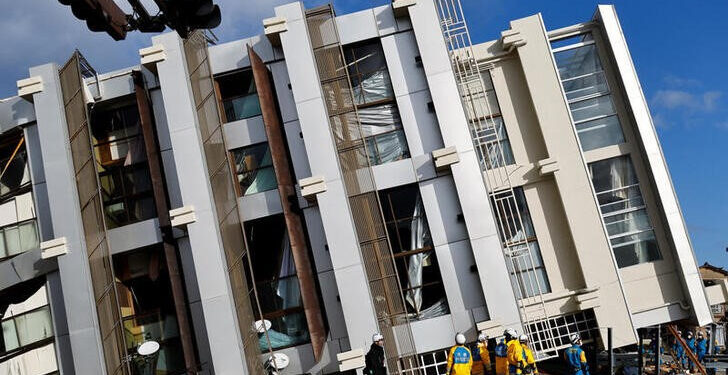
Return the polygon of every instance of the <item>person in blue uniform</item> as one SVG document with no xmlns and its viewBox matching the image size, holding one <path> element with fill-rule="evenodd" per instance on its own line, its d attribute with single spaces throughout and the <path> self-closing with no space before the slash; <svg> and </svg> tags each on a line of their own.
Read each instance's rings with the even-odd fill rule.
<svg viewBox="0 0 728 375">
<path fill-rule="evenodd" d="M 575 334 L 571 336 L 572 347 L 567 348 L 564 352 L 564 358 L 569 366 L 569 375 L 589 375 L 589 368 L 584 350 L 581 348 L 582 342 L 581 338 L 579 334 Z"/>
</svg>

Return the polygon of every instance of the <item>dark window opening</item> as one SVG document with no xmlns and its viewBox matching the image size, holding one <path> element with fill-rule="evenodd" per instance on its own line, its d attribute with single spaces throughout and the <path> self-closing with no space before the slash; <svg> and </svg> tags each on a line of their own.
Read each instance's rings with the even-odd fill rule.
<svg viewBox="0 0 728 375">
<path fill-rule="evenodd" d="M 265 191 L 272 190 L 277 188 L 277 182 L 272 162 L 270 149 L 267 142 L 257 144 L 236 149 L 231 151 L 234 158 L 237 177 L 240 190 L 240 194 L 244 196 Z"/>
<path fill-rule="evenodd" d="M 225 122 L 231 122 L 261 115 L 261 110 L 252 70 L 247 70 L 241 72 L 220 76 L 216 80 L 225 117 Z"/>
<path fill-rule="evenodd" d="M 407 310 L 413 319 L 419 320 L 432 318 L 450 313 L 437 259 L 430 234 L 429 228 L 418 186 L 413 184 L 379 192 L 389 239 L 398 273 L 400 286 L 403 290 Z"/>
<path fill-rule="evenodd" d="M 136 103 L 111 109 L 93 112 L 91 125 L 97 169 L 99 176 L 107 228 L 113 228 L 149 219 L 155 217 L 156 213 L 151 186 L 151 180 L 141 128 L 140 119 Z"/>
<path fill-rule="evenodd" d="M 157 341 L 161 346 L 154 373 L 162 375 L 184 373 L 185 364 L 169 278 L 162 250 L 158 246 L 141 250 L 116 255 L 113 259 L 119 303 L 121 308 L 123 329 L 125 337 L 127 354 L 133 355 L 140 344 L 149 340 Z M 133 362 L 133 374 L 145 374 L 143 363 Z"/>
<path fill-rule="evenodd" d="M 11 197 L 18 195 L 31 189 L 31 181 L 24 138 L 21 134 L 17 136 L 8 138 L 0 142 L 0 203 Z"/>
<path fill-rule="evenodd" d="M 344 53 L 354 96 L 354 103 L 358 112 L 362 131 L 361 135 L 366 144 L 370 164 L 377 165 L 410 157 L 397 106 L 382 47 L 378 39 L 355 44 L 344 47 Z"/>
<path fill-rule="evenodd" d="M 283 215 L 276 215 L 246 222 L 245 229 L 255 280 L 262 318 L 257 308 L 254 308 L 255 320 L 264 322 L 256 326 L 267 328 L 267 332 L 259 332 L 259 346 L 261 351 L 274 350 L 299 345 L 310 341 L 308 328 L 301 298 L 300 290 L 291 248 L 285 225 Z M 256 306 L 255 298 L 251 295 L 251 303 Z"/>
<path fill-rule="evenodd" d="M 495 195 L 493 202 L 499 216 L 498 226 L 501 238 L 505 241 L 503 245 L 508 248 L 507 252 L 510 256 L 506 263 L 514 282 L 518 286 L 517 293 L 517 298 L 531 297 L 551 292 L 551 288 L 543 261 L 533 225 L 522 187 L 515 187 L 513 193 L 506 191 Z"/>
</svg>

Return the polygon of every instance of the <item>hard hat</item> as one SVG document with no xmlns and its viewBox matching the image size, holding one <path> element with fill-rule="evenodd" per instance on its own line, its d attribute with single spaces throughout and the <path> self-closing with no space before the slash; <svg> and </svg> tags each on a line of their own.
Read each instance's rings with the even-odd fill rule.
<svg viewBox="0 0 728 375">
<path fill-rule="evenodd" d="M 697 336 L 702 338 L 703 336 L 704 338 L 704 335 L 702 331 L 699 331 L 697 334 Z"/>
<path fill-rule="evenodd" d="M 379 333 L 375 333 L 372 337 L 372 341 L 375 342 L 381 341 L 385 338 Z"/>
<path fill-rule="evenodd" d="M 519 341 L 522 342 L 526 342 L 528 341 L 528 337 L 524 334 L 522 334 L 521 336 L 520 334 Z"/>
<path fill-rule="evenodd" d="M 571 334 L 570 340 L 572 344 L 576 344 L 581 341 L 581 338 L 579 334 L 573 334 L 572 336 Z"/>
<path fill-rule="evenodd" d="M 509 336 L 514 338 L 518 336 L 517 332 L 513 329 L 511 328 L 509 328 L 504 331 L 504 335 Z"/>
<path fill-rule="evenodd" d="M 484 333 L 480 333 L 478 337 L 478 341 L 480 342 L 484 342 L 488 340 L 488 338 L 486 334 Z"/>
<path fill-rule="evenodd" d="M 692 331 L 688 331 L 687 333 L 687 337 L 692 337 L 693 335 Z"/>
<path fill-rule="evenodd" d="M 455 339 L 455 340 L 458 345 L 461 345 L 465 344 L 466 340 L 465 336 L 461 333 L 457 333 Z"/>
</svg>

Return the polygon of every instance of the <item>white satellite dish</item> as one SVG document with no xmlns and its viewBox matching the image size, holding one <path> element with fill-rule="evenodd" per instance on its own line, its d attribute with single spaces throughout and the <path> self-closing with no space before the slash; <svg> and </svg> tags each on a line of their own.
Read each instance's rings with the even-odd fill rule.
<svg viewBox="0 0 728 375">
<path fill-rule="evenodd" d="M 274 353 L 269 359 L 270 364 L 276 368 L 274 369 L 281 370 L 282 370 L 289 366 L 290 362 L 290 360 L 288 356 L 282 353 Z"/>
<path fill-rule="evenodd" d="M 271 329 L 272 323 L 268 320 L 262 319 L 264 320 L 259 320 L 255 322 L 254 323 L 254 327 L 255 331 L 259 333 L 263 333 L 266 331 Z"/>
<path fill-rule="evenodd" d="M 159 343 L 155 341 L 146 341 L 141 344 L 137 349 L 137 353 L 142 356 L 149 356 L 155 354 L 159 351 L 160 347 Z"/>
</svg>

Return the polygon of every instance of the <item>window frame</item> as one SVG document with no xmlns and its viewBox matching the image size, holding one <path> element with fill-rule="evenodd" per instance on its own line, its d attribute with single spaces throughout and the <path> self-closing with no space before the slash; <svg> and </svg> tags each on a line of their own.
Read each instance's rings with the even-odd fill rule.
<svg viewBox="0 0 728 375">
<path fill-rule="evenodd" d="M 0 261 L 12 258 L 23 253 L 31 250 L 40 247 L 40 234 L 38 228 L 37 218 L 32 218 L 13 223 L 0 227 L 0 239 L 3 243 L 4 251 L 6 255 L 0 255 Z M 20 227 L 20 226 L 29 223 L 33 223 L 35 228 L 36 242 L 37 246 L 33 247 L 17 253 L 8 256 L 8 248 L 5 235 L 4 234 L 5 230 L 14 227 L 18 228 L 18 232 Z"/>
<path fill-rule="evenodd" d="M 270 165 L 261 166 L 259 165 L 253 168 L 240 171 L 237 161 L 237 156 L 236 152 L 257 147 L 265 146 L 267 153 L 271 153 L 269 141 L 265 141 L 234 148 L 236 149 L 229 150 L 230 159 L 235 177 L 235 187 L 239 197 L 248 196 L 273 190 L 278 188 L 278 183 L 273 162 L 271 156 Z M 246 195 L 246 190 L 251 186 L 249 185 L 244 189 L 240 180 L 243 174 L 255 172 L 255 177 L 261 170 L 268 170 L 272 171 L 276 184 L 269 188 L 252 193 Z M 264 153 L 260 161 L 264 161 L 266 153 Z"/>
<path fill-rule="evenodd" d="M 10 350 L 7 350 L 3 336 L 3 344 L 2 346 L 3 350 L 0 354 L 5 360 L 21 354 L 25 352 L 39 348 L 55 341 L 55 328 L 53 322 L 52 312 L 49 303 L 45 305 L 41 306 L 10 317 L 5 318 L 0 321 L 0 325 L 9 321 L 13 322 L 15 337 L 18 343 L 18 347 Z M 48 337 L 39 340 L 33 341 L 25 345 L 21 345 L 21 339 L 17 327 L 17 318 L 25 316 L 42 310 L 47 310 L 50 318 L 49 322 L 52 332 Z"/>
<path fill-rule="evenodd" d="M 245 68 L 247 69 L 242 69 L 217 75 L 214 78 L 214 85 L 219 111 L 220 109 L 222 124 L 249 119 L 260 116 L 262 116 L 262 108 L 260 108 L 260 102 L 257 87 L 253 73 L 252 68 Z M 250 74 L 250 81 L 254 90 L 253 92 L 223 98 L 220 80 L 223 79 L 234 79 L 233 77 L 241 75 L 246 75 Z M 255 96 L 259 112 L 255 114 L 243 117 L 232 119 L 228 118 L 228 114 L 225 108 L 226 103 L 242 98 L 247 98 L 252 96 Z"/>
<path fill-rule="evenodd" d="M 490 170 L 515 164 L 515 158 L 507 128 L 505 119 L 503 116 L 498 96 L 493 82 L 491 69 L 481 71 L 481 76 L 487 75 L 490 85 L 483 86 L 483 102 L 488 103 L 488 93 L 492 92 L 493 98 L 498 110 L 483 116 L 477 116 L 477 109 L 473 108 L 473 118 L 468 118 L 469 130 L 473 139 L 476 143 L 478 158 L 481 169 Z M 491 163 L 488 151 L 497 144 L 500 151 L 497 163 Z M 487 131 L 488 125 L 477 127 L 482 123 L 486 124 L 490 121 L 495 129 L 494 139 L 488 140 L 491 136 L 488 136 Z M 505 137 L 501 138 L 499 130 L 499 125 Z M 487 133 L 480 136 L 479 133 Z"/>
<path fill-rule="evenodd" d="M 429 233 L 429 225 L 423 203 L 422 207 L 424 211 L 418 216 L 411 216 L 397 217 L 395 208 L 391 194 L 408 189 L 415 190 L 420 200 L 421 198 L 419 187 L 416 183 L 379 191 L 380 201 L 382 205 L 382 211 L 388 210 L 391 217 L 388 221 L 385 214 L 383 222 L 386 229 L 387 238 L 391 245 L 396 240 L 397 248 L 400 251 L 395 252 L 395 247 L 391 246 L 393 261 L 399 275 L 398 280 L 401 291 L 404 296 L 418 289 L 424 291 L 425 288 L 436 287 L 439 285 L 442 289 L 442 294 L 446 301 L 449 309 L 449 302 L 447 302 L 447 295 L 434 246 L 430 237 L 429 244 L 417 249 L 405 250 L 402 249 L 403 240 L 399 230 L 395 230 L 396 234 L 392 236 L 390 227 L 398 228 L 399 223 L 410 224 L 416 219 L 422 218 Z M 422 282 L 417 286 L 410 286 L 414 284 L 410 278 L 408 273 L 405 272 L 404 279 L 407 283 L 402 285 L 403 279 L 398 266 L 399 261 L 405 262 L 405 270 L 407 267 L 406 262 L 408 257 L 419 254 L 425 254 L 429 252 L 432 259 L 431 267 L 435 267 L 440 277 L 439 281 Z M 415 319 L 419 319 L 421 312 L 416 311 L 412 312 L 408 303 L 405 300 L 405 308 L 408 314 L 412 314 Z"/>
<path fill-rule="evenodd" d="M 577 34 L 564 37 L 549 38 L 549 45 L 556 69 L 562 91 L 567 103 L 572 120 L 573 126 L 578 138 L 581 151 L 585 152 L 626 143 L 627 141 L 623 124 L 623 120 L 619 115 L 605 65 L 593 30 L 586 30 Z M 559 71 L 559 67 L 556 56 L 558 53 L 582 48 L 588 46 L 593 46 L 596 59 L 599 64 L 599 69 L 593 72 L 563 79 Z M 618 125 L 614 128 L 619 129 L 621 141 L 617 143 L 586 149 L 583 146 L 582 135 L 594 130 L 596 128 L 580 126 L 594 121 L 602 120 L 609 118 L 615 118 Z M 568 96 L 569 92 L 566 91 L 565 82 L 592 76 L 598 77 L 600 74 L 603 78 L 604 82 L 604 89 L 598 92 L 569 99 Z M 599 98 L 608 96 L 612 111 L 608 114 L 604 114 L 578 120 L 575 120 L 572 105 Z M 566 40 L 572 39 L 578 37 L 587 37 L 591 39 L 552 48 L 555 43 Z"/>
<path fill-rule="evenodd" d="M 389 71 L 381 42 L 377 39 L 370 39 L 363 41 L 357 42 L 343 46 L 343 53 L 344 63 L 348 73 L 350 85 L 354 93 L 354 80 L 358 79 L 361 85 L 364 75 L 369 73 L 383 72 L 386 77 L 386 86 L 388 86 L 391 97 L 359 104 L 355 93 L 352 98 L 354 106 L 356 110 L 366 109 L 389 104 L 391 104 L 399 117 L 400 114 L 393 88 Z M 400 121 L 394 124 L 396 128 L 391 130 L 374 135 L 362 136 L 361 140 L 364 144 L 369 162 L 372 166 L 385 164 L 389 162 L 381 162 L 381 153 L 379 150 L 377 139 L 384 136 L 396 133 L 401 133 L 399 137 L 402 141 L 402 154 L 398 159 L 389 161 L 392 162 L 411 158 L 409 147 L 403 125 L 400 116 Z M 385 64 L 378 69 L 370 70 L 360 70 L 358 62 L 367 57 L 358 57 L 355 52 L 359 47 L 368 45 L 374 46 Z M 369 141 L 376 147 L 373 151 L 368 145 Z M 350 56 L 353 57 L 353 61 L 349 61 Z M 355 73 L 351 72 L 353 66 Z"/>
<path fill-rule="evenodd" d="M 498 216 L 498 233 L 502 240 L 501 245 L 506 248 L 526 246 L 518 251 L 528 251 L 531 266 L 516 270 L 516 261 L 510 255 L 506 254 L 507 268 L 511 277 L 515 279 L 519 288 L 517 298 L 522 299 L 532 298 L 536 296 L 552 293 L 551 284 L 536 233 L 536 229 L 533 223 L 524 190 L 522 186 L 512 188 L 512 199 L 510 190 L 506 190 L 495 193 L 490 199 Z M 516 233 L 506 233 L 502 223 L 508 223 L 509 227 L 512 220 L 502 215 L 509 215 L 514 216 L 513 207 L 505 207 L 511 205 L 511 199 L 515 204 L 520 216 L 520 222 L 514 223 L 522 228 L 514 228 Z M 538 291 L 534 293 L 525 289 L 519 278 L 531 272 L 537 280 Z M 520 230 L 523 234 L 523 240 L 511 241 Z M 537 275 L 541 272 L 546 285 L 541 285 L 541 280 Z M 533 255 L 532 243 L 536 246 L 537 253 Z M 538 256 L 538 262 L 533 261 L 534 255 Z M 533 233 L 529 234 L 527 230 L 530 226 Z M 529 285 L 533 283 L 529 278 Z"/>
</svg>

